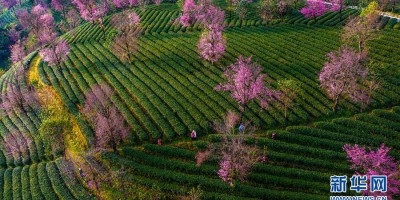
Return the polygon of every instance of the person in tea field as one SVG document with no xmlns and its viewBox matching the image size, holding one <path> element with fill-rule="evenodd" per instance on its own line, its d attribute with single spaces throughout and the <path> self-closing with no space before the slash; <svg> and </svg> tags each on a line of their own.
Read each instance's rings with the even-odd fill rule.
<svg viewBox="0 0 400 200">
<path fill-rule="evenodd" d="M 157 141 L 158 146 L 159 145 L 162 145 L 162 139 L 160 137 Z"/>
<path fill-rule="evenodd" d="M 81 168 L 79 168 L 79 173 L 83 180 L 86 181 L 86 178 L 85 180 L 86 176 Z"/>
<path fill-rule="evenodd" d="M 197 134 L 195 130 L 192 130 L 191 135 L 190 135 L 192 140 L 196 140 L 197 138 Z"/>
<path fill-rule="evenodd" d="M 245 128 L 246 127 L 242 124 L 241 123 L 238 129 L 239 129 L 239 132 L 244 132 Z"/>
</svg>

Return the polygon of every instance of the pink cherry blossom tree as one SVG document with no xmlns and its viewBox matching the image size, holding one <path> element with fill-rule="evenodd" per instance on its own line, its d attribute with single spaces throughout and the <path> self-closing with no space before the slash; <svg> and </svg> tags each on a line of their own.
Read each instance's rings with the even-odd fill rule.
<svg viewBox="0 0 400 200">
<path fill-rule="evenodd" d="M 364 176 L 365 174 L 368 178 L 367 185 L 371 185 L 369 183 L 371 175 L 387 175 L 387 193 L 377 192 L 370 192 L 370 189 L 364 190 L 362 195 L 369 196 L 386 196 L 390 199 L 393 199 L 393 196 L 399 194 L 400 180 L 400 173 L 398 167 L 400 162 L 395 160 L 395 159 L 387 154 L 391 148 L 387 147 L 383 144 L 375 151 L 370 148 L 368 152 L 364 146 L 360 146 L 356 144 L 352 147 L 349 143 L 343 146 L 343 150 L 346 151 L 348 160 L 352 164 L 351 167 L 352 169 L 356 170 L 356 174 Z"/>
<path fill-rule="evenodd" d="M 112 49 L 114 53 L 119 59 L 123 61 L 132 62 L 135 53 L 136 53 L 138 46 L 137 42 L 141 32 L 140 25 L 140 18 L 138 14 L 132 10 L 128 10 L 121 13 L 115 14 L 112 18 L 110 23 L 118 32 L 117 36 L 114 38 L 113 47 Z"/>
<path fill-rule="evenodd" d="M 54 23 L 54 19 L 48 8 L 45 7 L 40 4 L 33 7 L 30 11 L 24 10 L 17 12 L 17 16 L 20 23 L 24 29 L 28 29 L 29 31 L 30 38 L 34 38 L 37 42 L 40 47 L 47 43 L 51 42 L 57 37 L 57 33 L 54 30 L 55 25 Z"/>
<path fill-rule="evenodd" d="M 23 28 L 28 29 L 29 27 L 34 34 L 38 34 L 43 25 L 42 23 L 41 16 L 49 12 L 48 11 L 47 8 L 46 8 L 40 4 L 33 7 L 29 13 L 26 9 L 18 11 L 17 14 L 18 19 Z"/>
<path fill-rule="evenodd" d="M 1 4 L 4 5 L 2 6 L 8 9 L 10 9 L 19 3 L 17 0 L 1 0 Z"/>
<path fill-rule="evenodd" d="M 3 140 L 2 144 L 8 156 L 18 161 L 18 163 L 21 163 L 27 160 L 29 160 L 29 148 L 33 142 L 31 138 L 28 136 L 18 131 L 14 131 L 14 132 L 6 134 Z"/>
<path fill-rule="evenodd" d="M 182 10 L 182 14 L 179 19 L 183 26 L 190 26 L 194 24 L 192 23 L 199 22 L 204 28 L 217 30 L 221 32 L 224 28 L 223 24 L 225 19 L 225 12 L 221 9 L 212 5 L 207 0 L 199 1 L 198 5 L 192 0 L 185 0 Z"/>
<path fill-rule="evenodd" d="M 33 88 L 28 88 L 24 90 L 19 87 L 19 85 L 13 84 L 9 84 L 7 88 L 7 91 L 2 94 L 1 97 L 0 109 L 2 110 L 4 115 L 9 115 L 7 114 L 15 112 L 18 113 L 25 113 L 32 109 L 35 111 L 40 109 L 40 104 L 36 93 Z"/>
<path fill-rule="evenodd" d="M 97 147 L 106 148 L 111 147 L 115 152 L 117 149 L 117 145 L 121 144 L 128 135 L 130 131 L 130 127 L 126 124 L 125 119 L 110 99 L 115 95 L 111 87 L 106 84 L 96 85 L 92 86 L 91 90 L 86 93 L 86 98 L 84 107 L 82 111 L 89 118 L 93 124 L 95 129 L 96 139 L 96 143 Z"/>
<path fill-rule="evenodd" d="M 10 48 L 11 50 L 11 54 L 10 58 L 13 64 L 15 64 L 21 61 L 25 58 L 27 54 L 25 48 L 25 41 L 18 40 L 13 46 L 12 44 Z"/>
<path fill-rule="evenodd" d="M 271 102 L 279 99 L 281 94 L 269 88 L 265 82 L 266 74 L 261 74 L 263 68 L 258 64 L 251 61 L 252 57 L 244 58 L 240 55 L 236 63 L 230 65 L 228 69 L 224 73 L 228 83 L 217 85 L 214 90 L 230 91 L 232 92 L 231 96 L 239 104 L 241 112 L 241 121 L 243 120 L 243 116 L 248 107 L 249 103 L 258 100 L 260 103 L 260 107 L 266 109 Z"/>
<path fill-rule="evenodd" d="M 222 33 L 224 29 L 225 12 L 219 8 L 211 5 L 211 2 L 206 1 L 200 1 L 198 5 L 192 0 L 186 0 L 184 3 L 180 20 L 183 26 L 189 26 L 196 22 L 200 23 L 205 29 L 201 36 L 198 44 L 198 48 L 201 58 L 212 62 L 213 63 L 217 61 L 224 56 L 226 48 L 226 41 Z"/>
<path fill-rule="evenodd" d="M 71 30 L 79 26 L 81 22 L 81 19 L 79 15 L 75 9 L 70 9 L 72 10 L 69 10 L 66 16 L 66 20 L 68 27 L 69 25 L 69 30 Z"/>
<path fill-rule="evenodd" d="M 330 61 L 326 62 L 322 70 L 319 75 L 320 85 L 327 93 L 329 98 L 334 100 L 333 111 L 336 111 L 339 103 L 342 99 L 347 98 L 355 102 L 367 102 L 367 96 L 361 84 L 368 76 L 368 70 L 362 66 L 361 62 L 364 56 L 358 53 L 354 49 L 347 47 L 342 47 L 340 50 L 332 52 L 327 55 Z"/>
<path fill-rule="evenodd" d="M 196 20 L 198 10 L 198 6 L 196 4 L 194 0 L 185 0 L 182 9 L 182 14 L 180 18 L 179 19 L 183 26 L 191 26 Z"/>
<path fill-rule="evenodd" d="M 80 13 L 81 16 L 84 20 L 99 24 L 100 27 L 103 33 L 103 35 L 104 39 L 106 36 L 105 31 L 104 18 L 106 15 L 109 9 L 109 5 L 108 5 L 107 1 L 103 0 L 95 1 L 97 0 L 73 0 L 72 3 L 75 4 Z"/>
<path fill-rule="evenodd" d="M 16 43 L 20 38 L 20 33 L 17 29 L 17 25 L 13 24 L 15 25 L 11 25 L 7 30 L 7 34 L 9 38 L 12 43 Z"/>
<path fill-rule="evenodd" d="M 60 12 L 61 12 L 62 15 L 64 20 L 68 19 L 67 18 L 67 14 L 68 8 L 69 7 L 71 2 L 68 0 L 51 0 L 51 6 L 56 10 Z"/>
<path fill-rule="evenodd" d="M 70 48 L 67 42 L 63 39 L 54 45 L 52 45 L 39 51 L 40 56 L 42 57 L 43 61 L 48 62 L 49 66 L 57 66 L 61 68 L 61 64 L 67 57 L 70 51 Z"/>
<path fill-rule="evenodd" d="M 126 32 L 126 31 L 138 28 L 139 25 L 141 20 L 140 17 L 135 11 L 131 10 L 127 10 L 120 13 L 113 15 L 113 16 L 110 21 L 111 25 L 120 32 Z"/>
<path fill-rule="evenodd" d="M 54 19 L 51 13 L 47 13 L 43 15 L 42 15 L 40 19 L 42 23 L 42 27 L 37 35 L 38 43 L 40 47 L 53 41 L 57 38 L 58 34 L 54 31 L 55 26 Z"/>
<path fill-rule="evenodd" d="M 213 63 L 217 61 L 224 56 L 226 48 L 226 40 L 223 36 L 221 31 L 210 30 L 202 33 L 200 40 L 198 44 L 198 49 L 200 53 L 200 56 L 205 60 L 211 61 Z"/>
<path fill-rule="evenodd" d="M 309 18 L 313 17 L 315 21 L 318 19 L 315 19 L 319 16 L 323 15 L 328 10 L 327 6 L 324 1 L 325 0 L 307 0 L 306 5 L 306 7 L 302 8 L 300 12 L 306 17 Z"/>
<path fill-rule="evenodd" d="M 203 27 L 209 30 L 219 31 L 223 31 L 225 27 L 224 26 L 225 15 L 225 11 L 217 7 L 213 6 L 208 6 L 203 9 L 203 12 L 199 13 L 196 15 L 197 19 L 197 21 L 201 23 Z"/>
<path fill-rule="evenodd" d="M 233 187 L 236 180 L 242 181 L 246 181 L 247 177 L 250 173 L 253 166 L 257 163 L 261 162 L 265 156 L 265 152 L 262 151 L 255 146 L 250 146 L 245 143 L 246 136 L 256 129 L 247 127 L 245 131 L 236 131 L 236 127 L 240 121 L 240 117 L 235 113 L 228 111 L 224 121 L 222 122 L 215 122 L 214 125 L 215 129 L 218 133 L 223 134 L 222 145 L 218 150 L 219 154 L 221 155 L 221 159 L 219 164 L 220 168 L 217 173 L 222 180 L 229 183 Z"/>
</svg>

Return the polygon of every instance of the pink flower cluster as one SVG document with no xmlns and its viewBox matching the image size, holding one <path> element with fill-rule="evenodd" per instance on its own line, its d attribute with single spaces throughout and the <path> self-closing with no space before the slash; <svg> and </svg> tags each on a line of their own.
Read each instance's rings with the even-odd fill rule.
<svg viewBox="0 0 400 200">
<path fill-rule="evenodd" d="M 23 42 L 19 40 L 13 45 L 11 45 L 11 54 L 10 58 L 11 60 L 14 64 L 18 62 L 23 60 L 24 59 L 26 55 L 25 46 L 24 42 Z"/>
<path fill-rule="evenodd" d="M 182 10 L 182 14 L 180 18 L 179 18 L 183 26 L 190 26 L 197 22 L 201 24 L 204 27 L 210 30 L 223 31 L 224 27 L 225 13 L 222 9 L 211 5 L 211 2 L 206 1 L 200 1 L 197 6 L 194 0 L 185 0 Z"/>
<path fill-rule="evenodd" d="M 183 26 L 190 26 L 197 22 L 203 27 L 207 29 L 201 36 L 198 45 L 198 49 L 201 57 L 206 60 L 211 61 L 212 63 L 217 61 L 224 56 L 226 49 L 226 41 L 222 34 L 224 28 L 225 12 L 219 8 L 212 5 L 210 0 L 205 0 L 199 1 L 197 6 L 194 0 L 185 0 L 182 10 L 182 14 L 179 19 Z"/>
<path fill-rule="evenodd" d="M 347 154 L 348 161 L 352 163 L 351 168 L 356 170 L 356 173 L 360 175 L 365 175 L 369 177 L 372 175 L 387 175 L 387 193 L 375 192 L 371 193 L 370 190 L 365 190 L 362 195 L 371 196 L 386 196 L 390 199 L 393 199 L 393 196 L 399 194 L 400 180 L 399 182 L 400 174 L 398 167 L 400 162 L 393 160 L 395 159 L 387 154 L 391 149 L 383 144 L 375 151 L 369 149 L 369 153 L 363 145 L 362 147 L 356 144 L 353 147 L 349 144 L 345 144 L 343 148 Z"/>
<path fill-rule="evenodd" d="M 345 1 L 343 0 L 327 0 L 329 1 L 321 0 L 307 0 L 306 5 L 306 7 L 302 8 L 300 11 L 305 17 L 310 18 L 312 17 L 315 18 L 324 14 L 328 11 L 337 11 L 341 10 L 345 3 Z"/>
<path fill-rule="evenodd" d="M 139 24 L 141 20 L 139 15 L 135 12 L 130 12 L 127 17 L 129 22 L 129 24 L 127 25 L 131 26 L 135 26 Z"/>
<path fill-rule="evenodd" d="M 18 3 L 17 0 L 1 0 L 1 4 L 6 8 L 9 9 L 13 7 Z"/>
<path fill-rule="evenodd" d="M 62 61 L 64 61 L 67 57 L 70 51 L 70 48 L 68 44 L 65 40 L 61 40 L 61 41 L 56 44 L 56 45 L 40 50 L 39 53 L 41 56 L 43 60 L 43 61 L 48 62 L 49 65 L 52 66 L 60 65 Z"/>
<path fill-rule="evenodd" d="M 198 7 L 195 2 L 194 0 L 185 0 L 185 1 L 182 8 L 182 14 L 180 18 L 180 20 L 183 26 L 190 26 L 195 22 L 197 15 L 197 11 Z"/>
<path fill-rule="evenodd" d="M 347 47 L 343 47 L 338 51 L 332 52 L 327 55 L 331 60 L 325 64 L 319 76 L 319 79 L 321 83 L 321 87 L 327 91 L 329 98 L 336 101 L 335 106 L 337 105 L 339 99 L 344 97 L 348 97 L 352 100 L 356 102 L 364 102 L 368 100 L 362 87 L 359 83 L 368 77 L 368 70 L 361 65 L 361 61 L 365 55 L 357 53 L 354 49 Z"/>
<path fill-rule="evenodd" d="M 228 111 L 226 116 L 224 122 L 215 122 L 214 127 L 215 131 L 223 134 L 222 145 L 219 147 L 217 152 L 221 155 L 221 159 L 219 165 L 220 168 L 217 173 L 221 179 L 225 182 L 229 182 L 230 186 L 233 187 L 235 181 L 246 181 L 248 176 L 251 172 L 253 166 L 258 163 L 263 162 L 261 163 L 267 162 L 266 151 L 262 152 L 255 146 L 251 146 L 246 144 L 246 140 L 245 135 L 249 134 L 250 132 L 246 130 L 250 130 L 253 128 L 249 128 L 244 131 L 235 132 L 235 131 L 241 117 L 235 113 Z"/>
<path fill-rule="evenodd" d="M 306 7 L 302 8 L 300 12 L 306 17 L 309 18 L 313 17 L 314 18 L 315 18 L 322 15 L 328 10 L 327 5 L 326 5 L 324 0 L 307 0 Z"/>
<path fill-rule="evenodd" d="M 3 141 L 3 145 L 8 157 L 14 158 L 14 159 L 19 161 L 20 163 L 23 160 L 29 159 L 29 148 L 31 148 L 32 140 L 30 137 L 18 131 L 14 131 L 14 132 L 6 134 Z"/>
<path fill-rule="evenodd" d="M 82 18 L 87 21 L 93 22 L 93 23 L 101 21 L 103 17 L 107 14 L 109 8 L 107 3 L 104 1 L 100 1 L 102 2 L 98 3 L 94 0 L 73 0 L 72 3 L 74 3 L 77 7 L 79 11 Z"/>
<path fill-rule="evenodd" d="M 68 1 L 58 0 L 51 0 L 51 5 L 54 9 L 58 11 L 61 11 L 66 8 L 65 7 L 66 4 L 63 4 Z"/>
<path fill-rule="evenodd" d="M 224 56 L 226 48 L 226 40 L 223 36 L 221 31 L 210 30 L 203 33 L 201 37 L 198 45 L 198 49 L 200 53 L 200 56 L 204 59 L 212 62 L 212 63 L 217 61 L 222 57 Z"/>
<path fill-rule="evenodd" d="M 232 166 L 230 161 L 224 160 L 220 162 L 220 168 L 217 173 L 221 179 L 225 182 L 231 182 L 232 180 L 231 176 L 233 169 L 232 171 Z"/>
<path fill-rule="evenodd" d="M 242 56 L 240 56 L 236 63 L 232 64 L 224 73 L 227 78 L 228 82 L 225 84 L 220 84 L 214 89 L 219 90 L 228 91 L 232 91 L 232 97 L 241 105 L 242 109 L 245 109 L 246 105 L 252 101 L 258 99 L 262 108 L 267 108 L 270 102 L 280 98 L 280 93 L 270 89 L 264 84 L 265 74 L 261 74 L 262 68 L 258 64 L 251 61 L 251 57 L 245 58 Z"/>
<path fill-rule="evenodd" d="M 35 36 L 38 40 L 39 45 L 41 46 L 52 41 L 57 37 L 57 33 L 55 32 L 54 31 L 55 24 L 54 23 L 54 19 L 48 8 L 45 7 L 40 4 L 35 6 L 31 9 L 30 14 L 27 10 L 23 10 L 16 13 L 20 22 L 22 26 L 26 29 L 30 28 L 31 33 Z"/>
<path fill-rule="evenodd" d="M 116 152 L 117 145 L 121 144 L 130 132 L 130 127 L 126 123 L 125 119 L 118 109 L 113 103 L 111 99 L 115 94 L 113 90 L 110 86 L 106 84 L 98 85 L 97 84 L 92 86 L 91 90 L 86 93 L 85 98 L 85 103 L 84 107 L 82 111 L 92 122 L 95 128 L 96 140 L 96 147 L 107 148 L 111 147 Z"/>
</svg>

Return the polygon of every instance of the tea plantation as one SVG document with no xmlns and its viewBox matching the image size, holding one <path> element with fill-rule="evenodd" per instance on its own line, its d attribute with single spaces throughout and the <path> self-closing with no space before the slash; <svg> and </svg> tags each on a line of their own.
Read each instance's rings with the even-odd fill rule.
<svg viewBox="0 0 400 200">
<path fill-rule="evenodd" d="M 327 59 L 326 54 L 339 48 L 342 44 L 341 38 L 342 29 L 348 17 L 358 15 L 360 11 L 350 9 L 343 11 L 343 18 L 336 12 L 329 12 L 315 20 L 305 18 L 300 13 L 266 23 L 252 12 L 243 20 L 236 16 L 226 17 L 224 34 L 227 40 L 226 54 L 221 60 L 212 64 L 200 58 L 197 49 L 201 28 L 198 23 L 188 27 L 173 24 L 181 12 L 175 4 L 164 3 L 159 6 L 152 5 L 144 10 L 135 8 L 141 19 L 142 32 L 132 63 L 122 62 L 113 52 L 111 42 L 116 33 L 110 24 L 111 15 L 105 18 L 105 39 L 98 24 L 86 23 L 61 36 L 69 43 L 71 49 L 65 61 L 58 67 L 50 67 L 36 51 L 28 56 L 22 66 L 27 70 L 36 69 L 41 83 L 54 89 L 66 106 L 82 132 L 87 143 L 93 143 L 95 136 L 94 126 L 83 116 L 82 109 L 85 103 L 85 95 L 93 85 L 106 83 L 116 92 L 111 100 L 121 113 L 131 128 L 128 142 L 120 146 L 117 152 L 102 153 L 98 159 L 110 170 L 125 169 L 124 178 L 143 190 L 157 191 L 167 195 L 166 199 L 178 199 L 200 185 L 203 199 L 328 199 L 330 195 L 330 175 L 345 175 L 350 177 L 354 174 L 342 148 L 346 144 L 360 144 L 376 149 L 383 143 L 392 148 L 390 155 L 400 161 L 400 22 L 380 17 L 378 36 L 367 43 L 370 61 L 379 63 L 384 77 L 368 109 L 363 109 L 359 104 L 346 100 L 340 104 L 338 112 L 332 112 L 332 102 L 321 88 L 318 76 Z M 195 154 L 210 144 L 219 145 L 223 137 L 212 130 L 212 121 L 223 118 L 228 110 L 240 113 L 239 108 L 228 92 L 214 91 L 215 86 L 225 81 L 224 70 L 240 56 L 250 56 L 262 66 L 274 89 L 278 80 L 290 79 L 295 81 L 304 93 L 294 100 L 295 105 L 287 117 L 279 106 L 282 102 L 273 103 L 267 110 L 261 111 L 258 103 L 251 104 L 244 117 L 260 128 L 254 136 L 246 138 L 246 143 L 267 149 L 267 162 L 255 165 L 246 182 L 237 182 L 233 188 L 218 177 L 219 160 L 213 155 L 200 166 L 196 166 Z M 8 156 L 5 147 L 0 147 L 0 199 L 48 199 L 96 199 L 96 194 L 82 174 L 68 172 L 64 156 L 55 156 L 46 152 L 40 132 L 43 116 L 29 105 L 24 105 L 25 112 L 14 111 L 0 114 L 0 140 L 4 141 L 7 134 L 22 133 L 34 139 L 28 149 L 29 160 Z M 40 86 L 17 72 L 19 67 L 11 67 L 0 79 L 1 94 L 7 94 L 11 85 L 17 85 L 21 91 Z M 1 21 L 11 21 L 15 18 L 8 12 L 0 16 Z M 199 137 L 197 141 L 190 141 L 189 133 L 195 129 Z M 106 199 L 115 199 L 115 192 L 100 194 Z M 158 139 L 162 139 L 163 145 L 156 145 Z M 75 163 L 77 168 L 84 165 Z"/>
</svg>

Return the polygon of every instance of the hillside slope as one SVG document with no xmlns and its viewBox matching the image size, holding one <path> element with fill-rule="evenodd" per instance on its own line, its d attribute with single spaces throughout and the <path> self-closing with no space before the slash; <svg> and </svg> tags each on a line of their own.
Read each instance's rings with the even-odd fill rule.
<svg viewBox="0 0 400 200">
<path fill-rule="evenodd" d="M 139 47 L 132 64 L 123 63 L 113 54 L 110 42 L 115 33 L 106 20 L 107 37 L 103 39 L 99 26 L 87 23 L 64 35 L 71 47 L 67 60 L 59 67 L 50 67 L 34 53 L 26 59 L 38 62 L 38 73 L 42 82 L 55 89 L 73 115 L 89 143 L 94 143 L 93 127 L 82 114 L 80 109 L 84 104 L 84 96 L 93 84 L 108 83 L 116 92 L 112 100 L 132 128 L 130 142 L 120 148 L 118 153 L 106 153 L 101 158 L 111 169 L 118 169 L 122 166 L 129 171 L 127 178 L 133 183 L 149 188 L 155 187 L 170 195 L 185 195 L 191 189 L 200 185 L 207 199 L 326 199 L 329 194 L 329 176 L 336 174 L 353 174 L 341 148 L 347 143 L 378 147 L 382 142 L 393 148 L 391 153 L 396 159 L 400 159 L 400 68 L 400 30 L 394 29 L 394 22 L 380 31 L 380 36 L 368 43 L 370 59 L 382 65 L 381 71 L 385 76 L 380 89 L 374 96 L 371 113 L 360 113 L 360 105 L 346 101 L 341 104 L 338 114 L 331 112 L 332 102 L 319 87 L 318 74 L 326 60 L 326 54 L 340 46 L 340 31 L 345 19 L 340 20 L 337 13 L 328 13 L 315 21 L 296 15 L 286 19 L 270 22 L 267 26 L 253 14 L 246 21 L 233 17 L 224 22 L 229 28 L 224 32 L 228 42 L 227 54 L 219 62 L 212 64 L 200 59 L 196 48 L 200 32 L 198 26 L 189 27 L 173 26 L 171 21 L 180 14 L 175 6 L 168 4 L 159 7 L 151 7 L 145 11 L 139 11 L 144 31 L 139 40 Z M 210 125 L 213 120 L 223 118 L 227 110 L 238 111 L 237 105 L 227 93 L 214 91 L 214 87 L 224 81 L 223 70 L 240 55 L 249 56 L 262 65 L 274 88 L 276 80 L 289 79 L 295 80 L 304 91 L 303 95 L 295 100 L 296 105 L 286 119 L 276 104 L 272 104 L 268 110 L 261 112 L 259 105 L 253 103 L 244 117 L 261 128 L 260 133 L 247 141 L 269 149 L 268 164 L 258 164 L 246 183 L 238 183 L 233 190 L 216 175 L 218 160 L 212 159 L 200 167 L 195 167 L 194 154 L 211 142 L 218 143 L 221 136 L 213 134 Z M 39 130 L 42 122 L 40 114 L 27 105 L 22 113 L 14 110 L 0 117 L 0 142 L 8 135 L 20 133 L 35 139 L 29 147 L 30 158 L 25 160 L 6 156 L 5 148 L 0 147 L 0 199 L 90 199 L 94 198 L 75 176 L 67 177 L 63 170 L 63 158 L 56 158 L 45 153 Z M 11 85 L 15 84 L 23 91 L 33 86 L 23 75 L 17 73 L 18 68 L 14 67 L 0 78 L 0 87 L 2 94 L 7 94 Z M 191 143 L 186 142 L 189 132 L 195 128 L 202 140 Z M 152 145 L 160 138 L 168 145 L 162 146 Z M 358 11 L 346 10 L 344 16 L 356 15 Z M 272 132 L 277 134 L 276 139 L 269 139 Z"/>
<path fill-rule="evenodd" d="M 116 90 L 116 96 L 113 100 L 133 129 L 134 141 L 153 141 L 161 137 L 170 141 L 174 138 L 185 134 L 192 129 L 199 130 L 201 135 L 207 133 L 212 120 L 222 117 L 227 110 L 239 110 L 227 93 L 218 92 L 213 89 L 217 84 L 224 81 L 222 77 L 223 69 L 235 60 L 239 54 L 250 56 L 261 64 L 272 80 L 291 79 L 298 81 L 305 92 L 304 97 L 296 99 L 296 107 L 286 120 L 282 112 L 274 105 L 266 111 L 260 113 L 258 105 L 252 105 L 246 117 L 264 128 L 274 127 L 304 122 L 331 114 L 331 102 L 320 88 L 317 76 L 326 59 L 325 54 L 340 46 L 338 27 L 312 27 L 301 25 L 277 25 L 279 26 L 240 29 L 240 28 L 229 29 L 226 33 L 228 44 L 227 54 L 222 60 L 214 65 L 201 60 L 196 51 L 198 33 L 165 34 L 145 35 L 140 38 L 139 49 L 132 65 L 121 62 L 113 54 L 107 44 L 94 41 L 82 43 L 71 43 L 72 50 L 61 70 L 49 67 L 45 64 L 40 65 L 44 81 L 52 84 L 71 108 L 76 111 L 76 105 L 82 105 L 84 94 L 92 84 L 106 82 Z M 397 47 L 399 30 L 384 30 L 380 38 L 371 42 L 371 58 L 387 66 L 399 66 L 399 50 Z M 400 99 L 399 81 L 400 75 L 398 70 L 382 69 L 387 74 L 381 89 L 374 97 L 375 101 L 373 106 L 378 107 L 398 104 Z M 345 101 L 343 108 L 352 112 L 359 111 L 359 106 Z"/>
<path fill-rule="evenodd" d="M 368 113 L 358 114 L 349 118 L 339 118 L 329 121 L 321 121 L 308 126 L 290 126 L 283 130 L 272 130 L 249 139 L 248 142 L 257 144 L 261 147 L 266 146 L 268 150 L 268 162 L 264 164 L 257 164 L 245 183 L 236 183 L 233 189 L 226 183 L 221 181 L 216 173 L 219 169 L 217 160 L 212 158 L 200 167 L 196 167 L 195 155 L 197 150 L 206 147 L 208 142 L 219 142 L 221 139 L 219 135 L 210 135 L 200 141 L 176 143 L 174 145 L 162 146 L 151 144 L 147 144 L 139 148 L 125 147 L 121 149 L 118 155 L 110 153 L 103 156 L 104 161 L 117 170 L 122 166 L 131 170 L 131 174 L 127 176 L 127 180 L 149 187 L 157 187 L 166 192 L 178 195 L 184 195 L 192 188 L 200 185 L 205 194 L 203 199 L 305 199 L 327 199 L 330 194 L 329 180 L 331 175 L 346 175 L 350 178 L 355 172 L 349 169 L 350 165 L 346 160 L 346 155 L 342 148 L 345 144 L 356 144 L 378 147 L 383 143 L 393 147 L 390 154 L 400 160 L 400 107 L 394 107 L 389 110 L 378 109 Z M 275 139 L 271 139 L 272 132 L 276 134 Z M 349 192 L 345 195 L 357 195 Z"/>
</svg>

